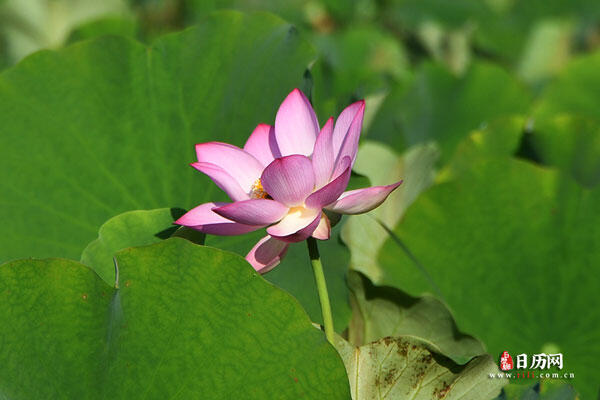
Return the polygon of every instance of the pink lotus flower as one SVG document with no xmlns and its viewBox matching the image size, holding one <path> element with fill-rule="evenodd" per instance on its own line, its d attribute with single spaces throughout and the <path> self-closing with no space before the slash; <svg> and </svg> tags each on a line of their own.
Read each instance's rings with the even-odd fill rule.
<svg viewBox="0 0 600 400">
<path fill-rule="evenodd" d="M 299 242 L 311 236 L 322 241 L 330 238 L 331 223 L 322 209 L 341 214 L 358 214 L 367 212 L 379 206 L 402 181 L 389 185 L 346 191 L 357 152 L 365 105 L 364 101 L 356 102 L 342 111 L 335 124 L 331 117 L 320 130 L 314 110 L 308 100 L 300 90 L 295 89 L 286 98 L 278 110 L 274 127 L 260 123 L 253 132 L 242 149 L 226 143 L 212 142 L 196 145 L 198 162 L 192 163 L 193 167 L 207 175 L 232 199 L 233 203 L 205 203 L 191 210 L 175 222 L 208 234 L 223 235 L 239 235 L 266 227 L 268 235 L 261 239 L 245 257 L 259 273 L 267 272 L 276 266 L 285 255 L 290 242 Z"/>
</svg>

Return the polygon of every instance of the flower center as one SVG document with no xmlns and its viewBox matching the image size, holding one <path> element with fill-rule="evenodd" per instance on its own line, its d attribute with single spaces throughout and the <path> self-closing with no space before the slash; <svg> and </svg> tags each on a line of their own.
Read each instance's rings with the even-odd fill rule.
<svg viewBox="0 0 600 400">
<path fill-rule="evenodd" d="M 265 199 L 269 197 L 268 193 L 265 191 L 262 185 L 260 178 L 254 182 L 250 191 L 250 197 L 253 199 Z"/>
</svg>

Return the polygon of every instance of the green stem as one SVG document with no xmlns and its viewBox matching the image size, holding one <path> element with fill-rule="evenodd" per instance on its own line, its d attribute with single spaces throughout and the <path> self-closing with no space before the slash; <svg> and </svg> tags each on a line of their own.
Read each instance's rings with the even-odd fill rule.
<svg viewBox="0 0 600 400">
<path fill-rule="evenodd" d="M 331 308 L 326 283 L 323 268 L 320 257 L 316 240 L 310 236 L 307 240 L 308 250 L 320 301 L 324 329 L 327 340 L 333 345 L 334 343 L 334 329 Z"/>
</svg>

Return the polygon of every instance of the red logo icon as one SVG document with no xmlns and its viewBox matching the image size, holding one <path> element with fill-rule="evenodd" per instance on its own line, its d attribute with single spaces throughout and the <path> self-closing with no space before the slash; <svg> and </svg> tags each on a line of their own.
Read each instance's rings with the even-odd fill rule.
<svg viewBox="0 0 600 400">
<path fill-rule="evenodd" d="M 506 371 L 513 369 L 513 360 L 509 353 L 506 351 L 504 351 L 501 356 L 500 359 L 500 366 L 501 370 Z"/>
</svg>

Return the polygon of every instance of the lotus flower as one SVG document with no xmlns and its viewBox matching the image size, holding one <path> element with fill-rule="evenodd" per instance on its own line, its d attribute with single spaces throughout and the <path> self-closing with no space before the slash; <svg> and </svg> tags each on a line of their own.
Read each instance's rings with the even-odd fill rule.
<svg viewBox="0 0 600 400">
<path fill-rule="evenodd" d="M 285 99 L 277 112 L 274 127 L 260 123 L 249 137 L 243 149 L 226 143 L 212 142 L 196 145 L 197 161 L 190 165 L 207 175 L 232 199 L 232 203 L 205 203 L 194 208 L 175 222 L 208 234 L 223 235 L 239 235 L 266 227 L 267 235 L 255 245 L 246 258 L 259 273 L 267 272 L 276 266 L 284 256 L 290 243 L 302 241 L 310 237 L 322 240 L 330 239 L 331 224 L 323 210 L 341 214 L 358 214 L 367 212 L 379 206 L 401 182 L 345 192 L 356 156 L 365 108 L 365 101 L 358 101 L 344 109 L 335 123 L 331 117 L 320 130 L 312 105 L 300 90 L 295 89 Z"/>
</svg>

